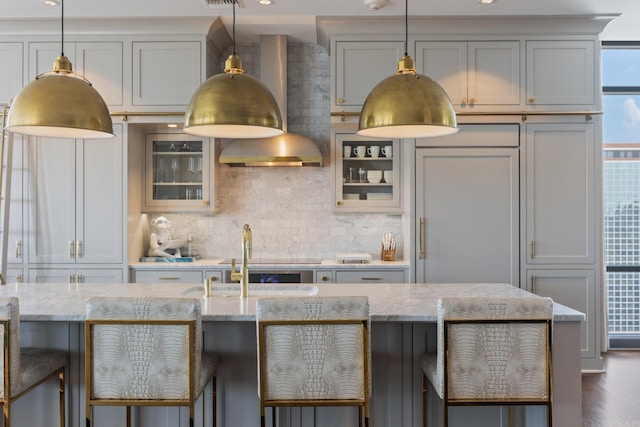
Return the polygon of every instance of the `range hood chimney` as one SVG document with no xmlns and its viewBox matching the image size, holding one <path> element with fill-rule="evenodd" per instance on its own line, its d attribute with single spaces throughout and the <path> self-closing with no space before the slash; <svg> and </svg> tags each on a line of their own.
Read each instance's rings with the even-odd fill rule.
<svg viewBox="0 0 640 427">
<path fill-rule="evenodd" d="M 274 96 L 280 108 L 283 120 L 285 134 L 270 138 L 238 139 L 230 141 L 224 148 L 218 161 L 233 166 L 320 166 L 322 162 L 322 156 L 315 142 L 304 136 L 287 132 L 287 35 L 260 35 L 260 79 L 270 90 Z"/>
</svg>

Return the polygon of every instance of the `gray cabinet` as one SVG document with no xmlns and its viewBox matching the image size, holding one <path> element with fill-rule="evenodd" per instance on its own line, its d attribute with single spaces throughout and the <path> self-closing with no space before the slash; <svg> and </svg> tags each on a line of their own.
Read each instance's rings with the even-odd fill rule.
<svg viewBox="0 0 640 427">
<path fill-rule="evenodd" d="M 585 123 L 548 123 L 528 124 L 526 129 L 526 209 L 525 230 L 527 264 L 593 264 L 596 259 L 595 234 L 596 202 L 596 167 L 595 163 L 596 149 L 595 122 Z"/>
<path fill-rule="evenodd" d="M 211 213 L 215 208 L 215 181 L 217 164 L 214 160 L 215 148 L 215 141 L 207 138 L 178 133 L 149 133 L 145 135 L 145 151 L 143 193 L 143 212 L 180 212 Z"/>
<path fill-rule="evenodd" d="M 400 172 L 401 158 L 401 152 L 399 140 L 388 140 L 363 137 L 356 135 L 354 130 L 333 129 L 331 133 L 333 159 L 332 163 L 334 188 L 333 197 L 333 209 L 337 212 L 378 212 L 399 213 L 403 211 L 401 192 L 401 176 Z"/>
<path fill-rule="evenodd" d="M 124 197 L 123 144 L 121 126 L 115 125 L 116 138 L 103 140 L 74 140 L 43 138 L 32 138 L 29 142 L 29 171 L 27 183 L 27 194 L 30 201 L 28 216 L 29 248 L 29 262 L 40 264 L 121 264 L 124 260 Z"/>
<path fill-rule="evenodd" d="M 0 55 L 3 59 L 3 65 L 0 69 L 0 105 L 8 105 L 10 100 L 14 98 L 23 87 L 23 42 L 0 42 Z"/>
<path fill-rule="evenodd" d="M 23 142 L 24 138 L 20 135 L 14 134 L 8 134 L 8 141 L 12 143 L 11 181 L 9 211 L 7 261 L 8 264 L 23 264 L 26 259 L 27 244 L 24 224 L 25 212 L 27 205 L 24 195 L 24 184 L 25 168 L 27 164 L 25 156 L 25 145 Z"/>
<path fill-rule="evenodd" d="M 333 71 L 331 77 L 332 86 L 331 101 L 331 112 L 337 112 L 344 111 L 359 112 L 370 91 L 383 79 L 393 75 L 396 71 L 398 62 L 404 53 L 404 43 L 400 41 L 390 41 L 386 37 L 378 40 L 356 41 L 341 40 L 335 42 L 331 58 Z"/>
<path fill-rule="evenodd" d="M 420 148 L 416 150 L 416 220 L 417 224 L 416 261 L 416 281 L 429 283 L 442 282 L 501 282 L 519 286 L 519 136 L 518 125 L 464 125 L 454 139 L 435 138 L 428 143 L 472 148 Z M 491 147 L 494 141 L 501 141 L 505 146 Z"/>
<path fill-rule="evenodd" d="M 580 345 L 582 357 L 592 359 L 599 356 L 600 350 L 598 346 L 600 341 L 597 336 L 599 328 L 598 329 L 596 302 L 600 300 L 596 295 L 596 278 L 594 269 L 527 269 L 527 290 L 540 296 L 551 297 L 554 301 L 582 312 L 586 314 L 586 319 L 582 322 L 581 329 Z"/>
<path fill-rule="evenodd" d="M 202 269 L 182 269 L 160 268 L 158 269 L 137 269 L 132 271 L 132 282 L 137 283 L 202 283 L 204 278 Z"/>
<path fill-rule="evenodd" d="M 586 108 L 599 108 L 600 102 L 597 96 L 599 81 L 599 55 L 596 56 L 596 42 L 592 40 L 527 40 L 526 45 L 526 101 L 529 109 L 539 107 L 546 109 L 570 108 L 578 106 Z"/>
<path fill-rule="evenodd" d="M 526 160 L 523 165 L 525 179 L 523 203 L 524 220 L 521 230 L 523 238 L 521 245 L 524 256 L 522 261 L 523 281 L 531 292 L 552 298 L 556 301 L 587 314 L 582 328 L 581 343 L 583 369 L 601 369 L 600 347 L 603 310 L 602 283 L 602 215 L 598 207 L 601 206 L 602 153 L 598 135 L 601 131 L 599 119 L 588 121 L 577 118 L 573 120 L 556 121 L 545 123 L 531 123 L 526 126 Z"/>
<path fill-rule="evenodd" d="M 336 270 L 335 275 L 335 283 L 341 284 L 352 283 L 378 283 L 382 284 L 393 283 L 405 283 L 405 270 L 391 269 L 386 270 L 384 269 L 345 269 L 343 270 Z"/>
<path fill-rule="evenodd" d="M 123 42 L 66 42 L 64 48 L 64 53 L 72 63 L 74 72 L 90 81 L 93 86 L 103 98 L 108 106 L 119 107 L 124 106 L 124 94 Z M 38 75 L 52 70 L 54 61 L 60 54 L 60 42 L 30 42 L 29 47 L 29 82 Z"/>
<path fill-rule="evenodd" d="M 123 279 L 123 270 L 118 268 L 110 269 L 98 269 L 94 268 L 88 269 L 60 268 L 30 268 L 28 271 L 28 283 L 122 283 Z"/>
<path fill-rule="evenodd" d="M 520 105 L 521 70 L 520 63 L 520 41 L 417 41 L 416 46 L 416 68 L 419 73 L 424 74 L 438 82 L 449 96 L 456 110 L 492 107 L 516 106 Z"/>
<path fill-rule="evenodd" d="M 135 41 L 132 45 L 133 68 L 132 95 L 131 103 L 134 107 L 143 106 L 163 107 L 172 108 L 187 106 L 193 94 L 198 88 L 205 77 L 203 43 L 199 41 Z"/>
</svg>

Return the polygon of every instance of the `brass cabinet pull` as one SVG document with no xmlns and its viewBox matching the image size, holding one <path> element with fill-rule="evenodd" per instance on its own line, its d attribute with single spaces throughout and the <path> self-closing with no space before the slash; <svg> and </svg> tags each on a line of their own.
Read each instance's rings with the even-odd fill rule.
<svg viewBox="0 0 640 427">
<path fill-rule="evenodd" d="M 345 99 L 344 101 L 344 98 L 340 98 L 342 97 L 338 98 L 337 99 L 337 103 L 340 104 L 344 103 Z"/>
<path fill-rule="evenodd" d="M 342 206 L 343 204 L 343 202 L 341 201 L 337 201 L 337 206 Z"/>
<path fill-rule="evenodd" d="M 17 274 L 15 280 L 17 284 L 18 284 L 22 283 L 23 279 L 23 278 L 22 274 Z"/>
<path fill-rule="evenodd" d="M 530 282 L 530 291 L 531 293 L 535 293 L 534 290 L 535 275 L 531 275 Z"/>
<path fill-rule="evenodd" d="M 475 98 L 470 98 L 469 100 L 469 104 L 472 105 L 475 103 Z"/>
<path fill-rule="evenodd" d="M 76 279 L 76 276 L 72 274 L 70 275 L 69 276 L 69 282 L 70 284 L 74 284 Z"/>
<path fill-rule="evenodd" d="M 76 243 L 76 257 L 78 258 L 82 258 L 83 256 L 83 241 L 79 240 L 77 240 Z"/>
<path fill-rule="evenodd" d="M 530 248 L 529 249 L 530 258 L 533 259 L 534 257 L 534 249 L 535 247 L 533 239 L 529 244 Z"/>
<path fill-rule="evenodd" d="M 84 283 L 84 279 L 85 279 L 83 275 L 77 275 L 76 278 L 77 283 Z"/>
<path fill-rule="evenodd" d="M 71 259 L 75 259 L 75 248 L 74 241 L 70 240 L 68 243 L 69 247 L 69 258 Z"/>
<path fill-rule="evenodd" d="M 22 257 L 22 241 L 20 240 L 16 240 L 15 252 L 15 256 L 17 259 L 21 259 Z"/>
<path fill-rule="evenodd" d="M 179 277 L 160 277 L 159 280 L 179 280 Z"/>
<path fill-rule="evenodd" d="M 207 200 L 203 200 L 202 202 L 203 206 L 209 206 L 210 202 Z"/>
<path fill-rule="evenodd" d="M 425 257 L 423 245 L 424 222 L 424 219 L 421 217 L 419 220 L 419 259 L 424 259 Z"/>
<path fill-rule="evenodd" d="M 366 281 L 379 281 L 383 279 L 379 277 L 378 277 L 362 277 L 361 280 Z"/>
<path fill-rule="evenodd" d="M 330 280 L 328 276 L 322 276 L 321 280 L 324 282 L 326 282 Z"/>
<path fill-rule="evenodd" d="M 535 100 L 533 97 L 527 99 L 527 104 L 534 104 Z"/>
<path fill-rule="evenodd" d="M 212 282 L 219 280 L 217 277 L 213 276 L 212 276 L 208 279 Z"/>
<path fill-rule="evenodd" d="M 467 100 L 468 99 L 464 98 L 461 100 L 461 104 L 463 105 L 466 105 L 467 104 Z"/>
</svg>

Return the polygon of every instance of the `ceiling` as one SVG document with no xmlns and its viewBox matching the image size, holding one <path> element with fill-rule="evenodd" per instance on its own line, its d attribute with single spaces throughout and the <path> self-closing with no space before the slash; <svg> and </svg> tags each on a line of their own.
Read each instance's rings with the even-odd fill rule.
<svg viewBox="0 0 640 427">
<path fill-rule="evenodd" d="M 640 0 L 497 0 L 491 5 L 481 5 L 478 0 L 411 0 L 408 7 L 410 16 L 458 15 L 463 16 L 486 15 L 545 15 L 622 14 L 609 24 L 602 35 L 603 40 L 640 40 Z M 296 41 L 316 42 L 315 16 L 391 16 L 404 15 L 405 2 L 401 0 L 388 0 L 387 6 L 378 11 L 371 10 L 363 0 L 274 0 L 275 4 L 268 6 L 259 5 L 256 0 L 238 0 L 240 6 L 236 10 L 236 41 L 241 42 L 256 42 L 260 34 L 283 34 Z M 231 4 L 208 5 L 205 0 L 65 0 L 64 13 L 66 18 L 112 18 L 197 17 L 210 16 L 214 19 L 219 16 L 230 31 L 232 11 Z M 41 0 L 0 0 L 0 8 L 3 19 L 30 18 L 60 18 L 60 8 L 42 5 Z M 226 0 L 213 0 L 222 3 Z"/>
</svg>

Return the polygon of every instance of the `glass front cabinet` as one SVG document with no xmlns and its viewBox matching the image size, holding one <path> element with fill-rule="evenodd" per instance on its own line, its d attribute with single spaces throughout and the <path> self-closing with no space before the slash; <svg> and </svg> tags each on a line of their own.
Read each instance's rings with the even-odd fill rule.
<svg viewBox="0 0 640 427">
<path fill-rule="evenodd" d="M 144 212 L 213 212 L 215 205 L 214 183 L 213 178 L 215 174 L 213 160 L 214 142 L 208 138 L 195 136 L 179 133 L 153 133 L 145 135 Z"/>
<path fill-rule="evenodd" d="M 397 139 L 377 139 L 358 136 L 353 131 L 333 130 L 332 134 L 334 177 L 335 188 L 334 193 L 333 207 L 335 211 L 350 212 L 376 212 L 397 213 L 402 211 L 400 192 L 400 152 Z"/>
</svg>

